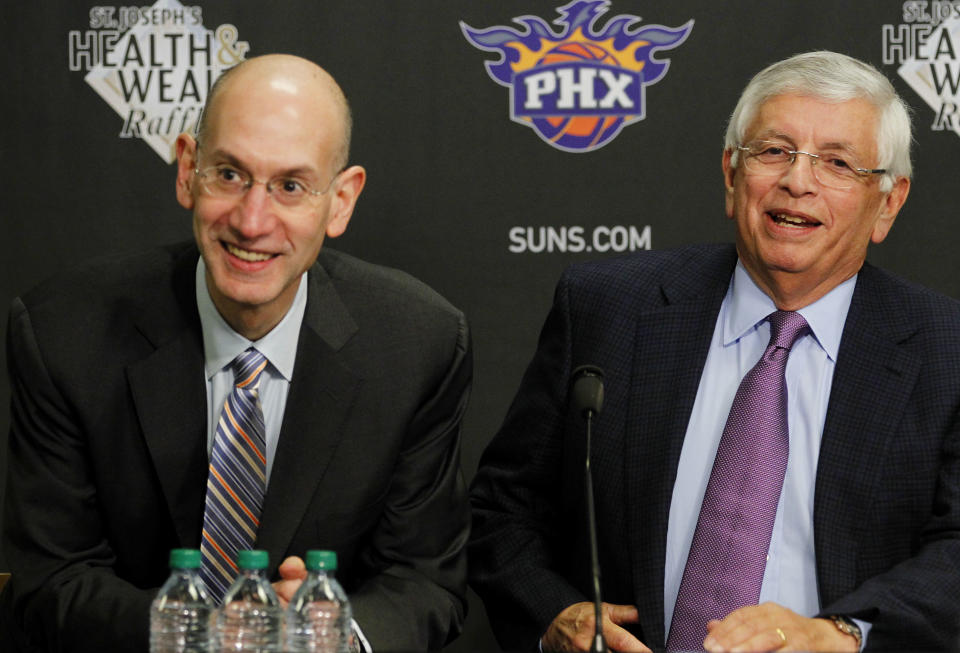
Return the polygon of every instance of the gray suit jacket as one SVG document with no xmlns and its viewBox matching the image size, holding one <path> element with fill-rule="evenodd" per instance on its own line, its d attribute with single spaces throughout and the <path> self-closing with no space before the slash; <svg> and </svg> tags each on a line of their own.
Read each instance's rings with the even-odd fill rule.
<svg viewBox="0 0 960 653">
<path fill-rule="evenodd" d="M 26 650 L 146 651 L 148 605 L 167 574 L 168 549 L 199 546 L 207 471 L 206 406 L 200 326 L 194 296 L 195 246 L 180 245 L 138 256 L 99 262 L 53 279 L 14 302 L 9 322 L 8 349 L 13 400 L 3 543 L 14 574 L 0 601 L 1 627 Z M 465 612 L 465 546 L 469 521 L 459 461 L 459 431 L 473 369 L 465 317 L 424 285 L 402 273 L 375 266 L 325 248 L 309 273 L 308 297 L 292 381 L 256 544 L 270 553 L 271 576 L 284 558 L 317 547 L 339 552 L 339 577 L 352 599 L 356 619 L 376 650 L 438 648 L 459 631 Z"/>
<path fill-rule="evenodd" d="M 641 622 L 631 629 L 652 649 L 665 647 L 663 590 L 668 514 L 681 449 L 720 306 L 737 259 L 733 246 L 711 245 L 645 253 L 608 262 L 573 266 L 562 277 L 536 352 L 502 428 L 483 456 L 472 490 L 471 583 L 484 600 L 498 639 L 506 649 L 532 647 L 561 609 L 592 597 L 583 494 L 584 421 L 569 413 L 567 394 L 571 370 L 582 364 L 596 364 L 605 371 L 606 397 L 603 412 L 594 420 L 592 470 L 595 485 L 604 601 L 638 606 Z M 960 304 L 866 265 L 861 270 L 843 332 L 822 439 L 815 489 L 814 525 L 818 587 L 823 614 L 843 613 L 872 622 L 869 648 L 953 649 L 960 623 L 960 543 Z"/>
</svg>

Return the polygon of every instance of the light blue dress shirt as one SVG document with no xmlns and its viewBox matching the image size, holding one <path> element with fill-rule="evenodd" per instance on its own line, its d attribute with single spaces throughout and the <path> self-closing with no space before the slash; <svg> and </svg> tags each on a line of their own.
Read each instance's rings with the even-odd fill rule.
<svg viewBox="0 0 960 653">
<path fill-rule="evenodd" d="M 813 304 L 798 310 L 811 327 L 811 334 L 801 337 L 792 347 L 785 372 L 788 396 L 789 461 L 778 505 L 759 602 L 773 601 L 809 618 L 819 612 L 813 526 L 813 502 L 818 455 L 838 350 L 857 276 L 851 277 Z M 772 300 L 755 284 L 739 261 L 729 288 L 722 303 L 681 452 L 669 515 L 664 585 L 664 620 L 668 633 L 681 580 L 716 453 L 733 399 L 743 376 L 755 365 L 769 343 L 770 329 L 766 316 L 777 309 Z"/>
<path fill-rule="evenodd" d="M 264 415 L 266 447 L 266 478 L 268 487 L 294 365 L 297 346 L 307 298 L 307 273 L 302 274 L 296 295 L 290 308 L 281 321 L 265 336 L 254 342 L 240 335 L 227 324 L 214 305 L 207 288 L 205 264 L 201 256 L 197 264 L 196 279 L 196 297 L 201 322 L 205 359 L 205 369 L 207 390 L 208 434 L 207 450 L 209 455 L 212 450 L 216 429 L 225 401 L 234 388 L 234 377 L 230 364 L 236 356 L 253 346 L 269 361 L 260 381 L 260 399 Z"/>
<path fill-rule="evenodd" d="M 268 487 L 294 367 L 299 336 L 307 300 L 307 272 L 302 275 L 291 307 L 277 326 L 259 340 L 251 341 L 237 333 L 224 320 L 213 303 L 205 280 L 206 268 L 201 256 L 198 261 L 196 275 L 196 295 L 201 324 L 205 357 L 205 370 L 207 391 L 208 433 L 207 451 L 209 456 L 212 451 L 217 426 L 224 403 L 234 387 L 234 375 L 229 366 L 235 357 L 250 347 L 255 347 L 269 362 L 262 375 L 260 383 L 260 401 L 264 413 L 266 448 L 266 483 Z M 369 653 L 373 650 L 356 621 L 350 620 L 359 643 L 359 650 Z"/>
</svg>

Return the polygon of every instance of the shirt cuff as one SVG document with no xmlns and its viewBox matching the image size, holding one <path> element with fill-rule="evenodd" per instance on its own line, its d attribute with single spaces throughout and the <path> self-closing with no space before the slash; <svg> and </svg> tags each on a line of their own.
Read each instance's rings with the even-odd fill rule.
<svg viewBox="0 0 960 653">
<path fill-rule="evenodd" d="M 866 645 L 870 630 L 872 628 L 872 624 L 855 618 L 850 619 L 859 627 L 861 632 L 861 636 L 860 651 L 862 652 Z"/>
</svg>

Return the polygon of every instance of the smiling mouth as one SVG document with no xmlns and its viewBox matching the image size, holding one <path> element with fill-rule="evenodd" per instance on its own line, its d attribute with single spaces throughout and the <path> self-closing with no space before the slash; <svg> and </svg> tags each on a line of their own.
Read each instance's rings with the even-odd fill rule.
<svg viewBox="0 0 960 653">
<path fill-rule="evenodd" d="M 776 213 L 768 212 L 767 214 L 775 224 L 795 228 L 800 228 L 815 227 L 821 224 L 817 221 L 799 216 L 783 213 Z"/>
<path fill-rule="evenodd" d="M 242 249 L 230 243 L 223 243 L 226 250 L 232 255 L 244 261 L 251 262 L 260 262 L 265 261 L 275 256 L 272 254 L 251 251 Z"/>
</svg>

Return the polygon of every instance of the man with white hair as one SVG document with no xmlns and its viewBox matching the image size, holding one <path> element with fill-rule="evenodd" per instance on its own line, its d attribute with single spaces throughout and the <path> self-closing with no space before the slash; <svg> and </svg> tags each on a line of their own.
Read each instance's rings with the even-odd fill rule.
<svg viewBox="0 0 960 653">
<path fill-rule="evenodd" d="M 731 118 L 722 158 L 726 211 L 736 228 L 736 245 L 692 246 L 571 267 L 563 274 L 534 357 L 500 431 L 484 454 L 472 490 L 471 583 L 482 597 L 501 645 L 510 649 L 588 650 L 594 630 L 588 541 L 582 487 L 584 421 L 569 406 L 572 371 L 587 363 L 605 371 L 606 395 L 602 412 L 594 418 L 592 460 L 607 643 L 615 650 L 808 651 L 952 649 L 960 624 L 960 536 L 960 304 L 866 264 L 867 244 L 884 240 L 907 196 L 911 182 L 909 114 L 889 82 L 871 66 L 841 54 L 811 51 L 768 66 L 748 84 Z"/>
</svg>

